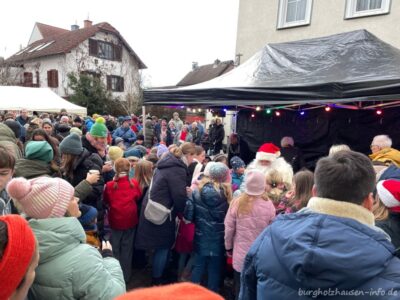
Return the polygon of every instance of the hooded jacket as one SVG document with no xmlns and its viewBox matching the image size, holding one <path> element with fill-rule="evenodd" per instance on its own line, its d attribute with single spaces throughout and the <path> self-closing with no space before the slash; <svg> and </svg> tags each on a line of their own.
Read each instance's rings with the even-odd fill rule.
<svg viewBox="0 0 400 300">
<path fill-rule="evenodd" d="M 17 177 L 23 177 L 27 179 L 30 179 L 42 176 L 47 176 L 52 177 L 53 174 L 54 176 L 54 172 L 51 168 L 50 164 L 44 162 L 39 160 L 19 159 L 16 162 L 15 168 L 15 172 L 14 176 Z"/>
<path fill-rule="evenodd" d="M 246 257 L 244 267 L 242 271 L 240 299 L 310 299 L 314 294 L 314 298 L 335 300 L 344 299 L 398 299 L 400 292 L 400 260 L 394 256 L 394 248 L 383 232 L 374 226 L 374 216 L 366 209 L 358 205 L 346 202 L 317 198 L 311 198 L 307 208 L 293 214 L 279 215 L 272 224 L 265 229 L 253 244 Z M 386 292 L 385 296 L 369 294 L 380 289 Z M 389 290 L 398 294 L 396 296 L 389 296 Z M 354 297 L 354 293 L 358 293 L 358 297 Z"/>
<path fill-rule="evenodd" d="M 194 223 L 195 225 L 194 252 L 202 256 L 220 256 L 224 255 L 224 234 L 225 230 L 224 221 L 229 205 L 222 189 L 218 190 L 214 187 L 213 183 L 206 183 L 200 191 L 196 190 L 193 192 L 192 196 L 187 202 L 184 215 L 185 219 Z"/>
<path fill-rule="evenodd" d="M 171 248 L 175 241 L 175 219 L 177 213 L 182 213 L 184 209 L 187 196 L 186 190 L 188 174 L 188 169 L 182 160 L 177 158 L 173 154 L 169 153 L 159 161 L 153 177 L 152 186 L 147 192 L 143 200 L 136 237 L 136 247 L 140 249 L 160 249 Z M 148 202 L 149 192 L 152 200 L 163 205 L 169 209 L 173 207 L 171 219 L 169 217 L 162 225 L 156 225 L 147 220 L 144 216 L 144 211 Z"/>
<path fill-rule="evenodd" d="M 17 144 L 17 140 L 14 133 L 7 125 L 0 123 L 0 146 L 2 146 L 11 151 L 14 155 L 16 159 L 23 158 L 22 153 L 20 149 Z"/>
<path fill-rule="evenodd" d="M 36 272 L 35 280 L 31 288 L 33 299 L 111 299 L 125 292 L 125 285 L 123 275 L 119 263 L 116 259 L 109 257 L 103 259 L 99 251 L 85 242 L 86 238 L 85 233 L 77 218 L 65 218 L 31 219 L 29 223 L 39 243 L 40 255 L 40 260 Z"/>
</svg>

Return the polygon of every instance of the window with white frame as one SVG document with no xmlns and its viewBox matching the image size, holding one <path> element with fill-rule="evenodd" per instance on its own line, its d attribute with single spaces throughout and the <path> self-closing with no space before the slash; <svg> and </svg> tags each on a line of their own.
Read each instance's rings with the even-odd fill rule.
<svg viewBox="0 0 400 300">
<path fill-rule="evenodd" d="M 390 9 L 391 0 L 346 0 L 346 12 L 345 17 L 346 19 L 353 18 L 376 15 L 385 14 L 389 13 Z"/>
<path fill-rule="evenodd" d="M 307 25 L 310 24 L 312 3 L 312 0 L 280 0 L 279 4 L 278 23 L 278 29 Z"/>
</svg>

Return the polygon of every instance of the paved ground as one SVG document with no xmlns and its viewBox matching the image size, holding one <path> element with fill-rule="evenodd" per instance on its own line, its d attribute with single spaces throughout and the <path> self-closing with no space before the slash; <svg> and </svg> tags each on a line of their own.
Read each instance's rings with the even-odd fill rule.
<svg viewBox="0 0 400 300">
<path fill-rule="evenodd" d="M 132 276 L 131 280 L 127 286 L 127 290 L 130 290 L 141 287 L 150 287 L 151 285 L 151 268 L 152 267 L 148 266 L 146 268 L 142 269 L 133 269 Z M 234 298 L 232 291 L 233 291 L 233 282 L 232 280 L 228 278 L 229 279 L 225 279 L 223 288 L 221 290 L 221 294 L 225 299 L 229 300 L 233 300 Z"/>
</svg>

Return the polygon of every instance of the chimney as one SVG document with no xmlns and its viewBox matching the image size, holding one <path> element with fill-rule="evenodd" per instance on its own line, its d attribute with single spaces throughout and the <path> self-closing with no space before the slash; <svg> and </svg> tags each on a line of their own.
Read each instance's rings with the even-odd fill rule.
<svg viewBox="0 0 400 300">
<path fill-rule="evenodd" d="M 92 21 L 88 20 L 84 20 L 84 28 L 87 28 L 92 26 Z"/>
<path fill-rule="evenodd" d="M 71 25 L 71 31 L 74 31 L 79 29 L 79 26 L 75 24 L 76 25 Z"/>
<path fill-rule="evenodd" d="M 218 65 L 222 62 L 218 59 L 217 58 L 214 62 L 213 67 L 214 68 L 218 67 Z"/>
<path fill-rule="evenodd" d="M 192 62 L 192 70 L 194 70 L 198 69 L 199 65 L 198 67 L 198 62 Z"/>
</svg>

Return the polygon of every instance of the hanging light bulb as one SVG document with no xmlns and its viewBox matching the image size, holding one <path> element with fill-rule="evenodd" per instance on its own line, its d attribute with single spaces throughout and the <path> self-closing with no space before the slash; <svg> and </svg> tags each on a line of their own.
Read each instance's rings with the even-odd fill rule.
<svg viewBox="0 0 400 300">
<path fill-rule="evenodd" d="M 198 112 L 201 112 L 203 110 L 200 108 L 199 107 Z"/>
<path fill-rule="evenodd" d="M 225 112 L 227 112 L 227 109 L 225 108 L 222 110 Z"/>
<path fill-rule="evenodd" d="M 326 106 L 325 109 L 326 112 L 330 112 L 331 111 L 331 107 L 330 106 Z"/>
<path fill-rule="evenodd" d="M 305 111 L 301 110 L 303 111 L 300 111 L 300 115 L 303 116 L 305 115 Z"/>
<path fill-rule="evenodd" d="M 271 114 L 272 110 L 268 108 L 267 110 L 266 108 L 266 113 L 269 114 Z"/>
<path fill-rule="evenodd" d="M 382 115 L 383 111 L 381 109 L 377 109 L 379 110 L 376 110 L 376 114 L 378 115 Z"/>
<path fill-rule="evenodd" d="M 259 107 L 258 105 L 256 108 L 256 111 L 260 111 L 261 109 L 260 105 Z"/>
<path fill-rule="evenodd" d="M 275 114 L 278 118 L 281 114 L 280 111 L 276 111 Z"/>
<path fill-rule="evenodd" d="M 254 112 L 253 114 L 252 112 L 251 117 L 254 118 L 255 116 Z"/>
</svg>

